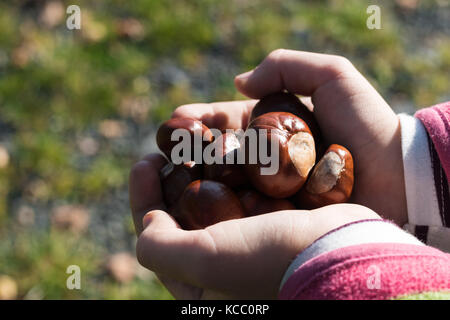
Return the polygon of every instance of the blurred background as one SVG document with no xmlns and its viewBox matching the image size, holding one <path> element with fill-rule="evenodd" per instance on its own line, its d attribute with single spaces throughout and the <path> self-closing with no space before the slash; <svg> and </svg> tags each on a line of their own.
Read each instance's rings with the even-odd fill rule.
<svg viewBox="0 0 450 320">
<path fill-rule="evenodd" d="M 127 183 L 129 170 L 133 163 L 147 153 L 155 151 L 155 127 L 179 105 L 194 102 L 242 99 L 233 86 L 233 76 L 255 67 L 272 49 L 285 48 L 337 54 L 347 56 L 381 93 L 396 111 L 413 113 L 417 109 L 450 99 L 450 1 L 404 0 L 388 1 L 334 0 L 263 0 L 259 1 L 237 0 L 220 1 L 206 0 L 126 0 L 66 1 L 1 0 L 0 5 L 0 299 L 172 299 L 171 295 L 161 286 L 151 272 L 137 266 L 134 250 L 135 238 L 129 207 Z M 366 26 L 367 8 L 372 3 L 381 7 L 381 30 L 369 30 Z M 73 3 L 81 7 L 81 30 L 68 30 L 66 8 Z M 81 267 L 81 290 L 68 290 L 66 269 L 70 264 Z"/>
</svg>

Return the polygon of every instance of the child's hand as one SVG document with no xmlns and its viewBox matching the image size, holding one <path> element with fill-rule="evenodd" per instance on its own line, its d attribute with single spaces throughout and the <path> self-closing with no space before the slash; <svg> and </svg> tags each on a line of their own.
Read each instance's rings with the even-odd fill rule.
<svg viewBox="0 0 450 320">
<path fill-rule="evenodd" d="M 248 97 L 258 99 L 268 94 L 285 89 L 293 93 L 311 97 L 302 101 L 314 110 L 314 115 L 328 144 L 335 143 L 345 146 L 350 150 L 354 158 L 355 168 L 355 183 L 351 202 L 366 206 L 375 211 L 385 218 L 395 221 L 400 226 L 407 222 L 407 213 L 401 147 L 399 120 L 390 107 L 370 84 L 347 59 L 337 56 L 279 49 L 273 52 L 255 69 L 235 78 L 236 88 Z M 184 105 L 176 109 L 172 117 L 193 117 L 204 121 L 208 127 L 222 129 L 229 128 L 236 129 L 245 127 L 254 102 L 238 102 Z"/>
<path fill-rule="evenodd" d="M 375 217 L 375 212 L 360 206 L 346 204 L 326 207 L 309 212 L 303 211 L 287 211 L 220 223 L 200 231 L 182 231 L 169 215 L 160 211 L 154 211 L 145 218 L 148 226 L 139 238 L 137 252 L 141 263 L 158 274 L 165 284 L 177 298 L 212 298 L 224 295 L 231 297 L 275 297 L 282 276 L 295 255 L 324 233 L 351 221 Z M 311 97 L 314 105 L 314 113 L 327 143 L 338 143 L 349 148 L 355 159 L 355 185 L 351 201 L 366 206 L 401 225 L 407 220 L 401 151 L 399 122 L 395 114 L 376 91 L 348 60 L 341 57 L 320 54 L 283 50 L 272 52 L 255 70 L 235 78 L 237 89 L 251 98 L 260 98 L 270 93 L 286 89 L 291 92 Z M 139 235 L 143 231 L 142 218 L 146 213 L 156 209 L 165 210 L 159 179 L 159 171 L 166 162 L 161 155 L 149 155 L 134 166 L 130 176 L 130 200 L 136 229 Z M 222 129 L 228 128 L 235 129 L 245 128 L 255 100 L 187 105 L 177 108 L 172 117 L 192 117 L 202 120 L 208 127 Z"/>
<path fill-rule="evenodd" d="M 278 212 L 218 223 L 202 230 L 188 231 L 182 230 L 170 215 L 158 209 L 165 209 L 159 178 L 159 171 L 167 161 L 160 155 L 154 154 L 146 157 L 135 165 L 130 176 L 130 201 L 136 228 L 139 237 L 137 245 L 137 257 L 142 265 L 155 272 L 174 297 L 178 299 L 259 298 L 276 298 L 280 283 L 284 273 L 296 255 L 322 235 L 336 228 L 353 221 L 378 218 L 374 212 L 367 208 L 352 204 L 344 204 L 329 206 L 311 211 L 292 210 Z M 240 103 L 234 103 L 229 108 L 239 107 Z"/>
<path fill-rule="evenodd" d="M 137 257 L 141 264 L 159 275 L 160 279 L 177 299 L 215 299 L 219 298 L 240 299 L 276 299 L 282 277 L 295 256 L 322 235 L 347 223 L 359 220 L 379 218 L 374 212 L 364 207 L 352 204 L 338 204 L 310 211 L 293 210 L 276 212 L 258 216 L 221 222 L 202 230 L 189 231 L 181 230 L 172 217 L 163 211 L 152 211 L 144 217 L 144 230 L 139 237 L 137 245 Z"/>
</svg>

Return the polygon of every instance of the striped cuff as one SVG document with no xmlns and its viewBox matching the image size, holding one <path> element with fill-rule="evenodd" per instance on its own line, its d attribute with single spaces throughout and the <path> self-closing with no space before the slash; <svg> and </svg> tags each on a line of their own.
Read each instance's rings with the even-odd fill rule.
<svg viewBox="0 0 450 320">
<path fill-rule="evenodd" d="M 450 228 L 434 226 L 424 226 L 418 225 L 406 224 L 403 228 L 407 231 L 416 236 L 419 240 L 428 245 L 439 249 L 445 252 L 450 253 Z"/>
<path fill-rule="evenodd" d="M 408 224 L 419 226 L 443 226 L 438 203 L 438 198 L 436 189 L 432 161 L 432 153 L 430 153 L 430 144 L 426 130 L 420 120 L 411 116 L 404 114 L 400 114 L 399 117 L 401 126 L 402 146 L 403 162 L 408 215 Z"/>
<path fill-rule="evenodd" d="M 278 296 L 282 300 L 340 300 L 405 299 L 412 299 L 411 295 L 432 295 L 436 298 L 445 298 L 445 293 L 450 291 L 450 255 L 428 246 L 422 245 L 398 243 L 369 243 L 349 246 L 328 252 L 309 260 L 296 270 L 283 287 Z"/>
<path fill-rule="evenodd" d="M 420 241 L 410 234 L 405 232 L 389 221 L 379 220 L 363 220 L 350 223 L 333 230 L 318 239 L 312 244 L 300 253 L 291 264 L 284 275 L 280 286 L 280 290 L 295 271 L 308 261 L 322 254 L 338 249 L 351 246 L 372 243 L 393 243 L 408 244 L 423 245 Z"/>
</svg>

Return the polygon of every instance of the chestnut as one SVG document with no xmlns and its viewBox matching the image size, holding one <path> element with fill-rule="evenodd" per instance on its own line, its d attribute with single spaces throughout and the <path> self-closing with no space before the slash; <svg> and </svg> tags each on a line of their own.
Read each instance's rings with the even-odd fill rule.
<svg viewBox="0 0 450 320">
<path fill-rule="evenodd" d="M 161 183 L 164 199 L 166 204 L 169 208 L 174 205 L 176 201 L 180 198 L 184 190 L 191 182 L 202 178 L 202 169 L 201 165 L 196 164 L 194 161 L 192 161 L 179 165 L 175 165 L 171 163 L 166 164 L 160 171 L 160 177 Z"/>
<path fill-rule="evenodd" d="M 157 144 L 160 150 L 171 160 L 171 155 L 172 149 L 181 141 L 172 141 L 172 133 L 178 129 L 185 129 L 190 135 L 191 154 L 188 160 L 183 162 L 187 162 L 191 160 L 198 160 L 194 158 L 196 150 L 196 144 L 201 144 L 201 152 L 214 138 L 213 134 L 210 129 L 197 119 L 189 118 L 172 118 L 162 124 L 159 128 L 156 136 Z M 181 156 L 184 157 L 181 151 Z"/>
<path fill-rule="evenodd" d="M 241 218 L 245 216 L 244 210 L 236 194 L 226 185 L 219 182 L 208 180 L 197 180 L 190 183 L 185 189 L 172 214 L 178 222 L 182 228 L 187 230 L 202 229 L 210 225 L 227 220 Z"/>
<path fill-rule="evenodd" d="M 247 216 L 251 216 L 263 214 L 277 211 L 288 210 L 292 210 L 296 209 L 294 205 L 289 200 L 285 199 L 276 199 L 270 198 L 254 190 L 240 190 L 237 194 L 242 204 Z"/>
<path fill-rule="evenodd" d="M 316 145 L 317 150 L 322 141 L 321 132 L 318 123 L 317 123 L 313 114 L 301 101 L 296 95 L 289 92 L 277 92 L 268 95 L 259 100 L 253 109 L 250 117 L 250 121 L 264 114 L 271 112 L 289 112 L 299 117 L 307 124 L 313 135 Z"/>
<path fill-rule="evenodd" d="M 326 151 L 324 155 L 315 166 L 304 188 L 295 196 L 300 207 L 307 209 L 313 209 L 332 204 L 347 202 L 351 195 L 354 183 L 354 168 L 353 159 L 351 153 L 344 147 L 333 143 Z"/>
<path fill-rule="evenodd" d="M 259 191 L 270 197 L 277 198 L 283 198 L 288 197 L 296 193 L 305 183 L 309 173 L 315 163 L 316 156 L 314 140 L 310 130 L 307 125 L 303 120 L 291 113 L 285 112 L 271 112 L 262 115 L 252 120 L 248 126 L 247 130 L 255 130 L 258 141 L 256 147 L 246 139 L 245 142 L 246 162 L 245 167 L 246 173 L 253 186 Z M 273 152 L 277 153 L 268 155 L 272 161 L 278 161 L 278 170 L 272 174 L 263 175 L 261 169 L 269 166 L 264 164 L 260 160 L 260 142 L 263 138 L 267 139 L 266 143 L 272 145 L 273 141 L 279 148 Z M 251 152 L 258 152 L 258 160 L 255 164 L 250 161 Z M 266 130 L 267 136 L 264 137 L 261 130 Z"/>
<path fill-rule="evenodd" d="M 214 151 L 219 154 L 214 155 L 215 159 L 220 160 L 220 163 L 215 162 L 211 164 L 204 164 L 204 178 L 210 180 L 218 181 L 223 183 L 232 188 L 245 184 L 247 181 L 243 165 L 238 163 L 238 152 L 240 152 L 240 141 L 234 133 L 228 132 L 218 137 L 215 141 L 209 145 L 214 148 Z"/>
</svg>

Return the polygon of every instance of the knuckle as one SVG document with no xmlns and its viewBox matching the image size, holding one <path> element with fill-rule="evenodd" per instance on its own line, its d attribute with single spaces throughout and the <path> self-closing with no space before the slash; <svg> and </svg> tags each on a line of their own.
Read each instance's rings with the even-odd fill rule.
<svg viewBox="0 0 450 320">
<path fill-rule="evenodd" d="M 191 103 L 189 104 L 184 104 L 177 107 L 173 112 L 171 117 L 173 118 L 182 117 L 189 117 L 195 115 L 197 109 L 202 106 L 209 105 L 206 103 Z"/>
<path fill-rule="evenodd" d="M 173 112 L 171 117 L 173 118 L 182 117 L 184 112 L 185 112 L 188 107 L 189 109 L 189 104 L 185 104 L 185 105 L 178 106 Z"/>
<path fill-rule="evenodd" d="M 268 60 L 273 61 L 275 62 L 279 60 L 285 55 L 286 51 L 286 49 L 280 48 L 278 49 L 276 49 L 269 53 L 269 55 L 267 57 Z"/>
<path fill-rule="evenodd" d="M 144 266 L 145 262 L 143 258 L 144 258 L 143 250 L 142 235 L 138 238 L 138 239 L 136 243 L 136 256 L 139 263 Z"/>
<path fill-rule="evenodd" d="M 151 254 L 149 254 L 148 249 L 146 243 L 145 234 L 145 230 L 140 236 L 137 241 L 136 244 L 136 256 L 139 263 L 140 264 L 145 267 L 151 270 L 153 270 L 153 262 L 152 264 Z"/>
<path fill-rule="evenodd" d="M 356 207 L 360 212 L 360 217 L 368 219 L 368 218 L 375 219 L 381 219 L 380 215 L 371 209 L 367 207 L 357 204 Z"/>
<path fill-rule="evenodd" d="M 329 70 L 335 75 L 339 75 L 353 72 L 356 70 L 354 66 L 350 60 L 345 57 L 341 56 L 333 56 L 333 60 L 332 58 L 329 65 Z"/>
</svg>

